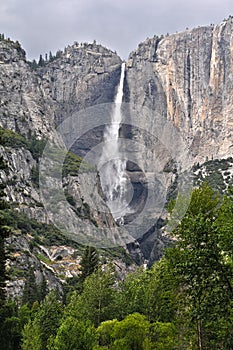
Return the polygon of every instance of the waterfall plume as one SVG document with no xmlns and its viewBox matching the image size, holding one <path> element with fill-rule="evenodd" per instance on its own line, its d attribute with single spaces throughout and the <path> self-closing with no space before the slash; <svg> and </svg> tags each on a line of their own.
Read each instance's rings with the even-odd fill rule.
<svg viewBox="0 0 233 350">
<path fill-rule="evenodd" d="M 127 195 L 129 192 L 130 182 L 126 172 L 126 159 L 124 159 L 124 154 L 121 154 L 119 144 L 119 133 L 121 121 L 121 107 L 123 96 L 123 92 L 125 73 L 125 61 L 121 67 L 121 75 L 115 99 L 114 108 L 111 118 L 111 124 L 107 126 L 104 132 L 104 145 L 101 158 L 101 167 L 99 170 L 102 188 L 106 198 L 106 202 L 115 220 L 122 224 L 123 224 L 124 216 L 129 210 L 128 206 Z"/>
</svg>

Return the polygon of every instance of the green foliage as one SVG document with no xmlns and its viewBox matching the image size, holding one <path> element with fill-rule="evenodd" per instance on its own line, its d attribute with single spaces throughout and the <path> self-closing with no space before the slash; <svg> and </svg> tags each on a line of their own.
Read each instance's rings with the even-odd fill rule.
<svg viewBox="0 0 233 350">
<path fill-rule="evenodd" d="M 65 312 L 67 314 L 85 321 L 90 320 L 94 325 L 98 325 L 104 320 L 113 318 L 115 305 L 114 292 L 114 287 L 115 277 L 113 272 L 111 268 L 109 268 L 105 271 L 102 271 L 99 267 L 99 269 L 85 279 L 84 284 L 83 291 L 81 295 L 73 294 L 71 300 L 66 309 Z"/>
<path fill-rule="evenodd" d="M 233 158 L 231 157 L 225 159 L 217 160 L 219 159 L 211 160 L 207 161 L 201 165 L 197 164 L 193 167 L 195 173 L 194 182 L 200 186 L 203 182 L 207 182 L 211 188 L 221 193 L 226 192 L 227 187 L 233 185 L 233 179 L 230 172 L 226 172 L 232 167 L 233 162 Z"/>
<path fill-rule="evenodd" d="M 81 247 L 75 242 L 71 240 L 64 235 L 53 225 L 42 223 L 28 217 L 25 213 L 16 211 L 12 208 L 10 208 L 2 212 L 2 214 L 6 223 L 10 227 L 15 230 L 20 230 L 24 234 L 31 233 L 29 234 L 33 237 L 31 241 L 31 247 L 41 244 L 48 246 L 55 245 L 69 245 L 78 249 Z"/>
<path fill-rule="evenodd" d="M 34 165 L 31 170 L 31 179 L 33 183 L 36 188 L 39 188 L 39 167 L 37 163 L 35 167 Z"/>
<path fill-rule="evenodd" d="M 182 343 L 179 339 L 178 335 L 178 331 L 174 324 L 170 323 L 167 323 L 157 322 L 151 325 L 150 326 L 150 339 L 148 342 L 144 340 L 144 349 L 147 350 L 152 349 L 167 350 L 182 349 Z M 187 347 L 184 348 L 187 349 Z"/>
<path fill-rule="evenodd" d="M 45 280 L 43 297 L 36 292 L 30 303 L 31 309 L 24 305 L 20 310 L 16 307 L 0 308 L 0 318 L 6 341 L 5 349 L 19 349 L 22 334 L 22 349 L 51 350 L 95 349 L 176 350 L 207 350 L 231 350 L 233 341 L 233 243 L 232 238 L 233 216 L 233 189 L 224 197 L 218 195 L 205 182 L 201 187 L 194 189 L 189 206 L 186 205 L 191 198 L 178 198 L 179 203 L 174 203 L 170 206 L 177 226 L 173 232 L 174 238 L 173 247 L 166 250 L 166 255 L 149 270 L 140 269 L 128 275 L 123 282 L 116 281 L 115 273 L 111 266 L 100 267 L 98 252 L 92 247 L 84 247 L 81 264 L 82 275 L 72 281 L 75 290 L 67 300 L 67 306 L 63 306 L 54 293 L 49 294 L 40 304 L 34 300 L 42 300 L 47 292 Z M 21 214 L 15 214 L 13 209 L 2 209 L 2 218 L 11 226 L 34 235 L 36 242 L 49 242 L 60 238 L 59 234 L 51 237 L 54 228 L 33 221 Z M 36 282 L 33 270 L 29 274 L 27 280 L 31 282 L 31 287 Z M 121 251 L 116 250 L 112 252 L 106 251 L 109 256 L 121 256 Z M 180 210 L 183 214 L 183 219 L 179 222 Z M 24 301 L 30 301 L 28 296 Z"/>
<path fill-rule="evenodd" d="M 11 130 L 0 127 L 0 134 L 1 144 L 6 147 L 11 147 L 17 149 L 22 147 L 28 150 L 32 153 L 33 158 L 38 161 L 42 154 L 46 143 L 46 139 L 39 139 L 34 135 L 30 137 L 27 139 L 23 136 Z"/>
<path fill-rule="evenodd" d="M 87 278 L 86 277 L 90 275 L 98 269 L 99 265 L 99 255 L 97 250 L 95 247 L 87 246 L 85 249 L 80 262 L 81 269 L 82 275 L 82 279 L 83 281 Z"/>
<path fill-rule="evenodd" d="M 39 67 L 43 67 L 45 65 L 45 61 L 40 53 L 38 64 Z"/>
<path fill-rule="evenodd" d="M 226 258 L 227 252 L 223 251 L 224 246 L 221 231 L 226 233 L 223 220 L 221 222 L 223 226 L 219 228 L 219 213 L 222 213 L 222 206 L 220 199 L 208 185 L 204 183 L 200 189 L 195 189 L 193 192 L 190 205 L 180 225 L 175 229 L 174 234 L 177 241 L 176 246 L 167 251 L 166 257 L 170 265 L 170 268 L 180 286 L 182 293 L 182 299 L 187 301 L 187 305 L 184 308 L 191 323 L 194 322 L 193 327 L 197 326 L 197 338 L 198 348 L 200 349 L 204 346 L 207 348 L 214 343 L 213 349 L 217 349 L 221 348 L 223 343 L 226 343 L 226 339 L 232 339 L 232 333 L 225 331 L 226 319 L 231 330 L 232 326 L 232 310 L 230 302 L 233 296 L 232 275 L 233 271 L 232 266 Z M 219 331 L 222 337 L 221 342 L 218 333 Z"/>
<path fill-rule="evenodd" d="M 146 319 L 146 317 L 136 313 L 134 314 L 128 315 L 125 319 L 115 324 L 112 335 L 114 339 L 114 349 L 119 350 L 123 349 L 125 350 L 138 349 L 142 349 L 144 348 L 143 344 L 145 340 L 148 336 L 149 330 L 149 323 Z"/>
<path fill-rule="evenodd" d="M 149 283 L 148 284 L 147 292 L 145 293 L 146 299 L 145 298 L 146 306 L 143 312 L 151 322 L 159 322 L 166 323 L 173 322 L 176 318 L 178 310 L 179 302 L 178 285 L 171 271 L 170 272 L 170 267 L 166 259 L 163 258 L 153 266 L 151 270 L 147 271 L 148 279 Z"/>
<path fill-rule="evenodd" d="M 118 307 L 117 308 L 118 312 L 117 316 L 121 319 L 125 317 L 129 314 L 136 312 L 146 314 L 148 313 L 148 304 L 147 304 L 149 288 L 149 276 L 143 269 L 139 269 L 133 273 L 128 275 L 124 281 L 120 285 L 120 289 L 117 295 L 117 303 Z"/>
<path fill-rule="evenodd" d="M 1 126 L 0 128 L 0 132 L 1 144 L 6 147 L 11 147 L 17 149 L 23 147 L 27 149 L 29 148 L 28 142 L 23 136 L 12 131 L 8 129 L 3 129 Z"/>
<path fill-rule="evenodd" d="M 34 135 L 30 137 L 28 141 L 28 148 L 30 152 L 31 152 L 34 159 L 38 161 L 40 157 L 41 157 L 47 141 L 46 139 L 39 139 Z"/>
<path fill-rule="evenodd" d="M 26 306 L 19 308 L 15 302 L 9 300 L 5 303 L 4 307 L 0 309 L 0 313 L 1 325 L 0 329 L 1 349 L 4 350 L 17 350 L 21 349 L 21 333 L 24 326 L 27 323 L 30 316 L 30 309 Z"/>
<path fill-rule="evenodd" d="M 100 265 L 99 256 L 97 249 L 93 247 L 89 246 L 86 246 L 82 254 L 82 257 L 80 262 L 80 266 L 81 274 L 77 276 L 68 279 L 66 284 L 65 289 L 66 298 L 69 298 L 71 292 L 75 290 L 79 292 L 82 292 L 83 288 L 84 280 L 85 282 L 86 277 L 90 275 L 97 270 Z"/>
<path fill-rule="evenodd" d="M 22 51 L 21 47 L 20 42 L 19 44 L 18 40 L 14 41 L 9 38 L 10 37 L 6 38 L 5 37 L 4 33 L 3 33 L 1 34 L 0 35 L 0 42 L 2 41 L 6 43 L 11 44 L 12 47 L 18 50 L 21 49 Z"/>
<path fill-rule="evenodd" d="M 50 339 L 55 336 L 60 325 L 62 316 L 62 304 L 58 300 L 55 292 L 50 292 L 39 306 L 38 310 L 34 313 L 33 317 L 25 326 L 22 334 L 23 336 L 22 343 L 23 341 L 22 349 L 25 350 L 33 349 L 40 350 L 46 349 L 50 343 Z"/>
<path fill-rule="evenodd" d="M 94 348 L 97 344 L 97 339 L 95 327 L 91 323 L 87 321 L 88 322 L 81 321 L 73 317 L 67 316 L 63 321 L 57 332 L 56 337 L 52 340 L 48 349 L 51 350 L 89 350 Z"/>
<path fill-rule="evenodd" d="M 40 284 L 37 284 L 36 281 L 34 272 L 33 268 L 30 268 L 27 274 L 23 292 L 22 299 L 22 303 L 28 305 L 32 308 L 33 303 L 37 301 L 43 301 L 47 293 L 47 283 L 45 278 L 43 274 L 42 280 Z"/>
<path fill-rule="evenodd" d="M 76 176 L 77 176 L 81 165 L 82 163 L 82 171 L 89 172 L 92 168 L 91 166 L 84 162 L 82 162 L 82 158 L 73 153 L 69 151 L 66 155 L 63 166 L 63 176 L 66 177 L 67 175 Z"/>
<path fill-rule="evenodd" d="M 43 55 L 41 53 L 39 56 L 38 63 L 34 58 L 33 61 L 29 61 L 27 62 L 30 67 L 34 70 L 35 70 L 42 67 L 46 66 L 48 63 L 52 62 L 58 58 L 62 56 L 61 55 L 60 53 L 58 53 L 55 55 L 54 56 L 50 50 L 49 55 L 46 53 L 43 59 Z M 62 51 L 58 51 L 60 52 L 62 53 Z"/>
<path fill-rule="evenodd" d="M 42 348 L 41 340 L 40 335 L 40 331 L 39 324 L 30 320 L 29 321 L 25 326 L 22 332 L 22 350 L 41 350 Z"/>
<path fill-rule="evenodd" d="M 164 323 L 158 322 L 154 323 L 150 323 L 145 316 L 138 313 L 134 313 L 129 315 L 121 321 L 114 320 L 102 322 L 97 330 L 99 338 L 100 349 L 105 349 L 122 350 L 129 350 L 133 349 L 138 350 L 151 350 L 155 349 L 164 350 L 169 350 L 180 349 L 180 343 L 177 336 L 177 329 L 170 323 Z"/>
<path fill-rule="evenodd" d="M 151 270 L 147 270 L 145 271 L 141 268 L 135 272 L 128 275 L 124 281 L 120 285 L 120 289 L 117 294 L 117 317 L 121 319 L 125 317 L 129 314 L 137 312 L 145 315 L 150 322 L 160 321 L 163 322 L 171 322 L 175 317 L 178 303 L 177 290 L 177 286 L 169 270 L 169 267 L 166 260 L 162 259 L 153 266 Z"/>
<path fill-rule="evenodd" d="M 101 347 L 105 346 L 108 348 L 110 347 L 108 346 L 114 342 L 114 337 L 113 333 L 115 326 L 118 322 L 117 319 L 112 319 L 114 320 L 110 320 L 104 321 L 102 322 L 97 329 L 97 332 L 99 340 L 99 344 Z"/>
<path fill-rule="evenodd" d="M 34 269 L 32 268 L 30 268 L 25 283 L 24 289 L 23 292 L 22 301 L 25 305 L 26 303 L 30 306 L 32 306 L 34 302 L 38 300 L 38 289 L 35 278 Z"/>
</svg>

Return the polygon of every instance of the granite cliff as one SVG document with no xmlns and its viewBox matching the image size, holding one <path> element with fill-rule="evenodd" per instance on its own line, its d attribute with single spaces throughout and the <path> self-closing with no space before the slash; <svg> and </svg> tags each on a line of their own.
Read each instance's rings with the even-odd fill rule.
<svg viewBox="0 0 233 350">
<path fill-rule="evenodd" d="M 99 45 L 93 44 L 75 44 L 71 47 L 67 47 L 63 53 L 43 67 L 33 68 L 26 60 L 25 53 L 19 43 L 8 40 L 0 40 L 0 87 L 1 93 L 0 114 L 1 154 L 8 166 L 7 170 L 1 171 L 1 181 L 6 185 L 5 192 L 7 201 L 14 207 L 7 218 L 8 222 L 13 228 L 11 236 L 7 241 L 9 256 L 7 265 L 10 277 L 8 288 L 9 295 L 21 298 L 30 269 L 33 270 L 35 282 L 38 286 L 45 280 L 49 289 L 55 288 L 62 294 L 62 285 L 67 277 L 75 276 L 78 272 L 81 251 L 74 234 L 71 238 L 61 234 L 53 224 L 55 219 L 65 209 L 61 204 L 58 213 L 47 214 L 42 202 L 39 186 L 39 165 L 44 147 L 48 140 L 59 150 L 64 151 L 65 147 L 63 141 L 56 131 L 56 125 L 69 114 L 89 106 L 100 103 L 114 101 L 115 88 L 118 83 L 121 60 L 115 53 Z M 100 211 L 90 208 L 83 198 L 79 189 L 78 168 L 82 159 L 70 152 L 64 171 L 63 185 L 69 206 L 66 215 L 75 213 L 81 229 L 88 235 L 88 229 L 94 232 L 96 227 L 106 229 L 115 225 L 114 221 L 107 207 Z M 123 275 L 126 268 L 124 263 L 120 262 L 116 253 L 115 259 Z M 49 186 L 56 182 L 56 178 L 50 178 Z M 55 257 L 58 250 L 59 260 Z"/>
<path fill-rule="evenodd" d="M 140 44 L 137 49 L 130 54 L 127 64 L 127 79 L 126 101 L 141 106 L 145 106 L 171 121 L 179 129 L 186 141 L 195 162 L 203 162 L 207 159 L 226 158 L 232 156 L 233 109 L 233 98 L 232 94 L 233 78 L 233 18 L 229 17 L 220 24 L 198 28 L 160 38 L 156 36 Z"/>
<path fill-rule="evenodd" d="M 161 170 L 164 174 L 163 185 L 167 192 L 168 198 L 173 195 L 177 178 L 177 168 L 179 164 L 190 169 L 194 179 L 194 183 L 206 180 L 215 188 L 223 192 L 229 184 L 233 185 L 233 98 L 232 94 L 233 80 L 233 19 L 231 16 L 218 25 L 211 25 L 161 37 L 155 36 L 140 43 L 137 49 L 130 53 L 127 65 L 125 87 L 125 102 L 130 103 L 131 109 L 136 111 L 140 115 L 139 128 L 127 125 L 127 118 L 125 121 L 126 125 L 123 129 L 124 136 L 141 143 L 146 147 L 143 155 L 139 151 L 138 158 L 139 169 L 146 168 L 147 159 L 158 168 L 157 175 Z M 145 256 L 149 259 L 156 254 L 158 245 L 152 246 L 151 241 L 156 241 L 157 234 L 156 230 L 145 233 L 141 246 Z M 128 169 L 135 183 L 143 175 L 128 163 Z M 188 162 L 181 157 L 187 152 L 189 156 Z M 166 121 L 173 126 L 172 132 L 170 127 L 166 125 Z M 180 136 L 182 140 L 182 148 L 180 142 L 176 142 Z M 173 137 L 173 130 L 177 136 Z M 165 128 L 169 129 L 167 134 Z M 155 213 L 151 213 L 152 218 Z"/>
</svg>

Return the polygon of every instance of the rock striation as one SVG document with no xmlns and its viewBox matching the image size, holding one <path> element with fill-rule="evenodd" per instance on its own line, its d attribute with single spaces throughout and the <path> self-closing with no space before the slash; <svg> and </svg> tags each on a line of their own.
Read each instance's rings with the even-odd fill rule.
<svg viewBox="0 0 233 350">
<path fill-rule="evenodd" d="M 218 25 L 212 25 L 198 28 L 166 36 L 149 38 L 140 44 L 136 50 L 130 53 L 126 70 L 125 93 L 125 102 L 130 104 L 131 110 L 135 110 L 140 117 L 139 123 L 140 127 L 127 126 L 127 119 L 123 132 L 124 136 L 136 141 L 143 145 L 145 149 L 143 153 L 139 151 L 137 156 L 139 169 L 149 168 L 147 162 L 151 163 L 157 171 L 155 177 L 163 172 L 162 187 L 167 193 L 167 198 L 173 196 L 177 179 L 177 169 L 181 163 L 183 169 L 190 169 L 194 164 L 198 164 L 200 169 L 205 161 L 214 162 L 211 166 L 212 172 L 201 178 L 207 180 L 216 188 L 221 190 L 225 188 L 224 179 L 228 176 L 228 184 L 232 183 L 230 160 L 233 153 L 233 97 L 232 93 L 233 81 L 233 19 L 231 16 Z M 140 241 L 145 256 L 153 261 L 159 251 L 158 246 L 166 244 L 160 229 L 153 229 L 145 233 Z M 135 169 L 128 163 L 128 170 L 134 183 L 143 176 L 141 172 L 135 173 Z M 230 159 L 224 163 L 227 175 L 217 174 L 219 166 L 215 159 Z M 159 222 L 160 218 L 155 213 L 151 211 L 152 220 Z M 131 118 L 132 125 L 135 118 Z M 147 177 L 151 175 L 148 171 Z M 182 156 L 186 154 L 187 158 Z M 180 142 L 176 141 L 180 138 Z"/>
<path fill-rule="evenodd" d="M 127 66 L 126 101 L 140 106 L 144 106 L 166 118 L 176 126 L 184 138 L 193 158 L 193 162 L 203 162 L 207 159 L 224 158 L 231 157 L 233 150 L 233 97 L 232 93 L 233 81 L 233 18 L 229 17 L 220 24 L 198 28 L 160 38 L 156 36 L 140 44 L 137 49 L 130 54 Z"/>
</svg>

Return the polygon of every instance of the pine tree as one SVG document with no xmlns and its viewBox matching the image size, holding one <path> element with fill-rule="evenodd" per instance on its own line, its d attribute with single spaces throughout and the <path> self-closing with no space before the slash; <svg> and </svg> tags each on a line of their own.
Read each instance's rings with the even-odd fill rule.
<svg viewBox="0 0 233 350">
<path fill-rule="evenodd" d="M 63 312 L 61 302 L 57 298 L 56 291 L 51 291 L 40 305 L 38 310 L 34 314 L 33 320 L 29 320 L 29 322 L 24 326 L 22 344 L 22 350 L 41 350 L 48 349 L 48 345 L 51 337 L 55 337 L 55 336 L 60 325 Z"/>
<path fill-rule="evenodd" d="M 66 313 L 68 315 L 72 315 L 77 318 L 85 321 L 89 320 L 97 327 L 101 322 L 105 320 L 112 319 L 114 315 L 115 309 L 115 293 L 114 289 L 115 277 L 114 271 L 110 265 L 104 272 L 100 268 L 85 279 L 83 291 L 81 295 L 76 292 L 73 293 L 70 304 L 67 306 Z"/>
<path fill-rule="evenodd" d="M 46 296 L 48 291 L 46 278 L 45 277 L 43 273 L 41 284 L 40 282 L 40 285 L 38 287 L 38 301 L 43 301 Z"/>
<path fill-rule="evenodd" d="M 38 65 L 35 59 L 34 58 L 30 65 L 33 70 L 35 70 L 38 66 Z"/>
<path fill-rule="evenodd" d="M 86 277 L 90 275 L 98 268 L 99 262 L 99 257 L 98 252 L 95 247 L 87 246 L 84 252 L 80 263 L 81 267 L 82 274 L 81 276 L 81 280 L 84 281 Z"/>
<path fill-rule="evenodd" d="M 33 268 L 30 268 L 28 274 L 27 278 L 25 282 L 22 299 L 22 303 L 24 304 L 28 303 L 30 307 L 33 303 L 39 299 L 38 292 L 38 288 L 36 283 L 35 276 Z"/>
<path fill-rule="evenodd" d="M 51 50 L 49 53 L 49 62 L 53 61 L 53 56 Z"/>
<path fill-rule="evenodd" d="M 40 53 L 38 64 L 38 66 L 43 67 L 45 64 L 45 62 L 41 54 Z"/>
</svg>

